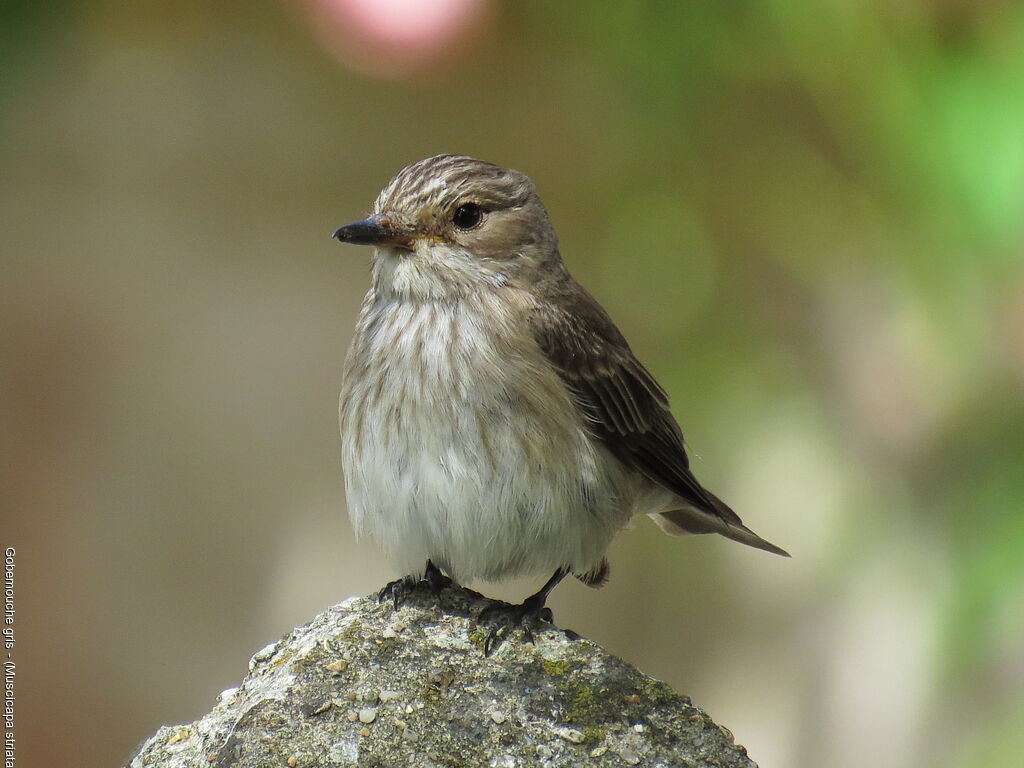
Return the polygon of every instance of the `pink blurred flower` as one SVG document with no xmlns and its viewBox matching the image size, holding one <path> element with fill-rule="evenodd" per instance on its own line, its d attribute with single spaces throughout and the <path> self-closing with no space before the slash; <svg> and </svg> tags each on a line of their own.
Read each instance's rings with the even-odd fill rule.
<svg viewBox="0 0 1024 768">
<path fill-rule="evenodd" d="M 442 61 L 453 57 L 478 35 L 493 4 L 492 0 L 302 0 L 308 10 L 317 35 L 323 44 L 348 67 L 372 75 L 400 78 L 428 69 Z"/>
</svg>

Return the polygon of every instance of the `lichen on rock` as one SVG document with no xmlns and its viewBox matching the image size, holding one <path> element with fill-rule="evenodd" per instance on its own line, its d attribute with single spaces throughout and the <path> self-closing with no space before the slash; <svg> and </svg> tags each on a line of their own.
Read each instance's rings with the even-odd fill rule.
<svg viewBox="0 0 1024 768">
<path fill-rule="evenodd" d="M 125 768 L 231 768 L 333 766 L 515 767 L 520 766 L 705 766 L 750 768 L 754 764 L 726 731 L 684 697 L 591 642 L 549 626 L 538 632 L 533 645 L 515 633 L 488 658 L 482 652 L 484 634 L 474 619 L 489 601 L 472 591 L 450 587 L 436 597 L 426 587 L 416 590 L 398 610 L 369 598 L 353 598 L 329 609 L 254 656 L 242 685 L 223 692 L 212 712 L 190 725 L 164 727 L 139 747 Z"/>
</svg>

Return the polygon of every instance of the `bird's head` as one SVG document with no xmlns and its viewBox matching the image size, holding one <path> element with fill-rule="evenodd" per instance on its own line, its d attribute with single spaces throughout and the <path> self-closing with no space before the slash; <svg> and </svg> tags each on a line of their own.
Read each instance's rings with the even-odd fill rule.
<svg viewBox="0 0 1024 768">
<path fill-rule="evenodd" d="M 460 155 L 440 155 L 416 162 L 401 170 L 380 193 L 368 218 L 340 227 L 333 235 L 338 241 L 376 247 L 374 275 L 376 290 L 416 299 L 453 297 L 473 291 L 507 285 L 528 287 L 560 265 L 556 239 L 545 210 L 530 179 L 522 173 Z"/>
</svg>

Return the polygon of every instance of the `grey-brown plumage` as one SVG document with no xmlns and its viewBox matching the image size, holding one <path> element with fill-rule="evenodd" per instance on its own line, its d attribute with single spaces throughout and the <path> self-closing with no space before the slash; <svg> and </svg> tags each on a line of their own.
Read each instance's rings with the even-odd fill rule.
<svg viewBox="0 0 1024 768">
<path fill-rule="evenodd" d="M 655 519 L 668 533 L 720 533 L 737 541 L 787 557 L 787 552 L 754 534 L 731 508 L 701 485 L 691 471 L 681 429 L 671 413 L 667 394 L 635 356 L 617 327 L 599 304 L 566 273 L 559 280 L 540 285 L 538 310 L 533 318 L 534 334 L 541 349 L 558 370 L 575 403 L 587 417 L 594 433 L 621 461 L 689 503 L 685 507 L 658 513 Z"/>
<path fill-rule="evenodd" d="M 334 232 L 340 241 L 375 246 L 372 286 L 364 302 L 347 362 L 340 409 L 347 496 L 356 531 L 370 533 L 403 571 L 440 585 L 443 577 L 492 579 L 543 571 L 555 573 L 542 590 L 525 602 L 513 619 L 538 615 L 548 593 L 567 572 L 596 587 L 608 578 L 605 552 L 612 537 L 634 514 L 649 514 L 667 533 L 715 533 L 782 556 L 787 553 L 754 534 L 726 504 L 701 486 L 691 471 L 680 429 L 668 408 L 668 396 L 634 355 L 607 313 L 566 271 L 547 213 L 528 177 L 518 172 L 455 154 L 418 161 L 399 172 L 379 195 L 372 216 Z M 405 581 L 390 586 L 395 597 Z"/>
</svg>

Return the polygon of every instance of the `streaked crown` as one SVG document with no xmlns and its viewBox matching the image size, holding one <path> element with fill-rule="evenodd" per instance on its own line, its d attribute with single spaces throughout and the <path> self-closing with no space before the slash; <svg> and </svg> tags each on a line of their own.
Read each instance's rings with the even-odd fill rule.
<svg viewBox="0 0 1024 768">
<path fill-rule="evenodd" d="M 442 207 L 466 199 L 485 207 L 498 208 L 510 208 L 523 205 L 536 191 L 532 182 L 525 174 L 466 156 L 445 154 L 423 159 L 407 166 L 397 173 L 381 192 L 373 206 L 376 213 L 410 212 Z"/>
</svg>

